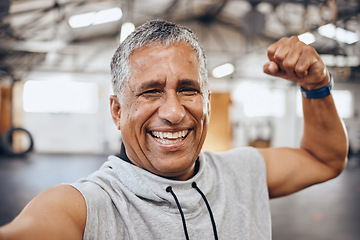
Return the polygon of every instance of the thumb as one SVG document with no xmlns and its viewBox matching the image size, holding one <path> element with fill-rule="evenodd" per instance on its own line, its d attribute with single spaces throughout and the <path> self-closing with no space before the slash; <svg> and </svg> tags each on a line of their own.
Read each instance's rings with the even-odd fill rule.
<svg viewBox="0 0 360 240">
<path fill-rule="evenodd" d="M 264 63 L 263 69 L 264 73 L 271 75 L 277 75 L 277 74 L 279 70 L 279 69 L 278 65 L 274 62 L 271 61 L 269 62 L 265 64 Z"/>
</svg>

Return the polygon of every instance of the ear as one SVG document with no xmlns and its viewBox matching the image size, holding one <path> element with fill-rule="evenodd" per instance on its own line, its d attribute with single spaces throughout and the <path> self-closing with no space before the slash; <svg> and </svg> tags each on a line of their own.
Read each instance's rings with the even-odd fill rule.
<svg viewBox="0 0 360 240">
<path fill-rule="evenodd" d="M 207 107 L 208 111 L 208 119 L 210 119 L 211 111 L 211 93 L 209 90 L 208 97 Z"/>
<path fill-rule="evenodd" d="M 116 95 L 111 95 L 110 98 L 110 110 L 112 117 L 113 121 L 115 124 L 118 130 L 120 130 L 120 126 L 121 112 L 121 106 Z"/>
</svg>

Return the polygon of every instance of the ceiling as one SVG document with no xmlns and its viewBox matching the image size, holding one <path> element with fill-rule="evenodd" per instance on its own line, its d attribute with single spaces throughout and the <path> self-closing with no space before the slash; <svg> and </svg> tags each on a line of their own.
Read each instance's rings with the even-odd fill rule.
<svg viewBox="0 0 360 240">
<path fill-rule="evenodd" d="M 222 63 L 230 61 L 241 66 L 244 71 L 237 70 L 237 76 L 241 77 L 248 68 L 246 63 L 250 61 L 257 63 L 264 54 L 266 47 L 271 43 L 284 36 L 297 35 L 306 32 L 312 32 L 316 37 L 316 42 L 312 44 L 321 54 L 326 54 L 333 63 L 333 70 L 345 81 L 360 82 L 360 43 L 348 44 L 320 36 L 317 31 L 320 26 L 332 23 L 339 27 L 355 32 L 360 37 L 360 2 L 356 0 L 290 0 L 286 1 L 268 0 L 261 1 L 249 0 L 115 0 L 1 0 L 0 8 L 0 81 L 10 76 L 19 80 L 30 70 L 35 67 L 44 71 L 67 72 L 80 72 L 99 73 L 108 71 L 108 62 L 118 43 L 122 23 L 130 21 L 137 26 L 148 20 L 160 18 L 165 19 L 188 26 L 196 32 L 208 56 L 209 69 Z M 76 14 L 106 9 L 119 6 L 123 13 L 122 19 L 116 22 L 74 29 L 69 26 L 68 18 Z M 348 67 L 346 62 L 348 58 L 355 59 L 355 63 Z"/>
</svg>

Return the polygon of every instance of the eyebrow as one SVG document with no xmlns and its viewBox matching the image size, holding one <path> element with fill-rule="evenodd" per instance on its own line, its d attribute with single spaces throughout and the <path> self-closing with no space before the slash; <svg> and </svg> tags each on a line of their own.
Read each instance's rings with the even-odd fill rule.
<svg viewBox="0 0 360 240">
<path fill-rule="evenodd" d="M 164 81 L 158 80 L 150 80 L 140 84 L 139 87 L 136 88 L 137 92 L 141 92 L 148 89 L 155 88 L 163 87 L 165 83 Z M 181 86 L 191 86 L 200 89 L 200 85 L 198 81 L 193 80 L 189 79 L 180 79 L 178 82 L 178 87 Z"/>
<path fill-rule="evenodd" d="M 151 88 L 155 88 L 163 86 L 164 83 L 162 81 L 156 80 L 151 80 L 140 84 L 140 86 L 136 88 L 138 92 L 142 92 L 144 90 Z"/>
<path fill-rule="evenodd" d="M 181 86 L 192 86 L 198 88 L 200 88 L 200 86 L 199 82 L 194 80 L 188 79 L 181 79 L 180 81 L 179 79 L 178 85 Z"/>
</svg>

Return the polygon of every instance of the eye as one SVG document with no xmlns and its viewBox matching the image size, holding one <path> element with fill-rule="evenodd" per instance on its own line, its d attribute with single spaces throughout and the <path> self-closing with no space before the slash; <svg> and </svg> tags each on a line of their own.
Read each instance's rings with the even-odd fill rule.
<svg viewBox="0 0 360 240">
<path fill-rule="evenodd" d="M 159 89 L 150 89 L 152 90 L 148 90 L 141 93 L 140 96 L 147 97 L 156 97 L 161 96 L 159 95 L 163 92 Z"/>
<path fill-rule="evenodd" d="M 185 95 L 192 96 L 190 95 L 195 95 L 201 92 L 198 92 L 200 91 L 194 88 L 189 87 L 186 87 L 182 88 L 178 91 L 181 93 Z"/>
</svg>

